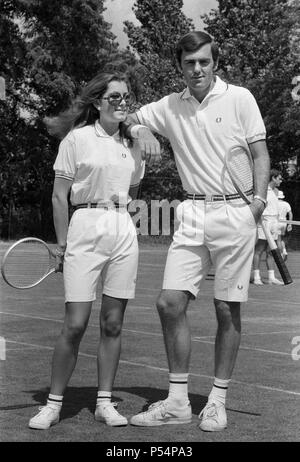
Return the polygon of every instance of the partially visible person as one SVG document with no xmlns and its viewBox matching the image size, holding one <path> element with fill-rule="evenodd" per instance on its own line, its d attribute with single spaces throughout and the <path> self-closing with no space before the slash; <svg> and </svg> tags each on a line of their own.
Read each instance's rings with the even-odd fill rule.
<svg viewBox="0 0 300 462">
<path fill-rule="evenodd" d="M 286 224 L 279 221 L 282 220 L 293 220 L 293 215 L 291 207 L 288 202 L 284 200 L 285 196 L 282 190 L 278 190 L 279 210 L 279 216 L 278 235 L 278 239 L 277 244 L 282 256 L 283 260 L 286 261 L 288 255 L 285 242 L 285 238 L 286 232 L 292 232 L 292 224 Z"/>
<path fill-rule="evenodd" d="M 59 421 L 64 393 L 76 365 L 80 343 L 89 321 L 93 302 L 96 298 L 97 286 L 101 279 L 102 297 L 100 316 L 100 336 L 97 359 L 98 373 L 98 390 L 95 414 L 95 419 L 111 426 L 127 425 L 127 419 L 118 412 L 111 400 L 112 390 L 121 351 L 121 334 L 124 315 L 128 299 L 134 298 L 138 263 L 138 247 L 136 231 L 126 206 L 136 195 L 144 170 L 140 152 L 124 134 L 124 124 L 130 104 L 133 100 L 127 76 L 116 73 L 108 74 L 104 73 L 97 76 L 84 87 L 80 96 L 67 111 L 47 121 L 50 132 L 62 139 L 54 166 L 55 178 L 52 197 L 54 222 L 57 239 L 57 271 L 63 271 L 65 296 L 65 315 L 63 327 L 53 353 L 51 385 L 47 403 L 29 422 L 29 427 L 35 429 L 47 429 Z M 75 210 L 69 225 L 68 206 L 68 194 Z"/>
<path fill-rule="evenodd" d="M 278 189 L 282 182 L 282 175 L 280 171 L 276 169 L 270 169 L 270 179 L 267 192 L 267 205 L 262 215 L 262 218 L 269 229 L 275 241 L 277 242 L 278 236 L 279 203 L 277 195 Z M 260 267 L 263 253 L 266 252 L 266 263 L 268 275 L 268 284 L 280 285 L 284 284 L 275 277 L 274 265 L 272 256 L 262 227 L 258 224 L 258 239 L 255 246 L 253 261 L 253 284 L 258 285 L 263 285 L 263 283 L 260 272 Z"/>
</svg>

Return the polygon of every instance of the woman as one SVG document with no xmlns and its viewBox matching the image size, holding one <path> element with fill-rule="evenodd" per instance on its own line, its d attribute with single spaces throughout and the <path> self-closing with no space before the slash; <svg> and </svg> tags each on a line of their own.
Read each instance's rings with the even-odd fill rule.
<svg viewBox="0 0 300 462">
<path fill-rule="evenodd" d="M 87 326 L 93 302 L 96 298 L 97 281 L 102 280 L 102 300 L 100 318 L 100 339 L 97 358 L 99 387 L 95 415 L 96 420 L 102 421 L 111 426 L 127 425 L 127 419 L 119 414 L 111 400 L 112 388 L 118 365 L 121 347 L 121 332 L 124 314 L 128 299 L 134 298 L 138 258 L 138 248 L 135 228 L 126 207 L 129 201 L 135 197 L 144 171 L 144 164 L 139 153 L 123 135 L 123 122 L 126 118 L 129 105 L 133 101 L 129 83 L 124 75 L 118 74 L 98 74 L 84 89 L 71 108 L 58 116 L 46 121 L 50 133 L 63 139 L 54 165 L 55 177 L 52 199 L 54 222 L 57 239 L 57 270 L 63 270 L 65 294 L 65 321 L 53 354 L 51 386 L 46 406 L 42 407 L 39 413 L 30 420 L 29 428 L 46 429 L 58 422 L 64 393 L 77 361 L 79 345 Z M 68 227 L 68 197 L 70 191 L 70 199 L 75 211 Z"/>
</svg>

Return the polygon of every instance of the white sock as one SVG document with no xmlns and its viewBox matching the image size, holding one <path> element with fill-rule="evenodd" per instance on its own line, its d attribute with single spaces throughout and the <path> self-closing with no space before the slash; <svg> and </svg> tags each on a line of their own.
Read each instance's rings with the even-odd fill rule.
<svg viewBox="0 0 300 462">
<path fill-rule="evenodd" d="M 261 279 L 260 274 L 260 270 L 258 269 L 254 270 L 253 271 L 254 280 L 259 280 Z"/>
<path fill-rule="evenodd" d="M 215 377 L 214 380 L 214 384 L 208 398 L 208 402 L 212 401 L 221 403 L 225 405 L 226 396 L 228 387 L 230 380 L 219 379 Z"/>
<path fill-rule="evenodd" d="M 275 275 L 274 270 L 268 270 L 268 278 L 269 280 L 273 280 L 275 279 Z"/>
<path fill-rule="evenodd" d="M 51 405 L 51 407 L 54 406 L 60 409 L 61 409 L 62 405 L 63 397 L 63 395 L 59 395 L 49 394 L 48 397 L 47 401 L 47 405 Z"/>
<path fill-rule="evenodd" d="M 188 392 L 188 373 L 169 373 L 169 388 L 168 401 L 172 401 L 175 404 L 180 405 L 184 405 L 189 403 Z"/>
<path fill-rule="evenodd" d="M 97 394 L 97 402 L 96 404 L 97 406 L 102 404 L 111 402 L 111 400 L 112 392 L 104 391 L 98 391 Z"/>
</svg>

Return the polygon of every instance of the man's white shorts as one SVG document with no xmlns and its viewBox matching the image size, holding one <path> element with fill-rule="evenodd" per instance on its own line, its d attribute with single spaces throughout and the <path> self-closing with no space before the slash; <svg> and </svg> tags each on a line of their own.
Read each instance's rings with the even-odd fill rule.
<svg viewBox="0 0 300 462">
<path fill-rule="evenodd" d="M 278 226 L 278 235 L 285 236 L 287 228 L 287 225 L 284 223 L 279 223 Z"/>
<path fill-rule="evenodd" d="M 279 223 L 277 217 L 278 216 L 263 216 L 263 219 L 264 223 L 268 228 L 274 240 L 278 240 L 279 228 L 278 230 Z M 262 228 L 262 227 L 258 225 L 258 239 L 265 240 L 266 240 L 266 237 Z"/>
<path fill-rule="evenodd" d="M 177 217 L 179 224 L 168 253 L 163 284 L 163 289 L 188 291 L 196 297 L 207 274 L 213 264 L 215 272 L 214 291 L 215 298 L 220 300 L 242 302 L 247 300 L 251 268 L 257 232 L 257 226 L 249 206 L 240 200 L 221 202 L 210 202 L 186 200 L 177 207 Z"/>
<path fill-rule="evenodd" d="M 63 271 L 65 290 L 65 302 L 95 301 L 98 282 L 101 280 L 102 286 L 102 293 L 112 297 L 128 299 L 134 298 L 135 294 L 138 260 L 138 246 L 135 227 L 126 209 L 83 208 L 76 210 L 71 219 L 68 231 L 66 252 Z"/>
</svg>

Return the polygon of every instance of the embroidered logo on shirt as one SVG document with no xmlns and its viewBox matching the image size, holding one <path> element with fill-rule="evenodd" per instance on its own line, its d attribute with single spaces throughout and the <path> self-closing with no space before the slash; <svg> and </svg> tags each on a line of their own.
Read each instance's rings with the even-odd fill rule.
<svg viewBox="0 0 300 462">
<path fill-rule="evenodd" d="M 222 119 L 221 117 L 217 117 L 216 120 L 217 123 L 219 123 L 223 120 Z"/>
<path fill-rule="evenodd" d="M 126 153 L 122 153 L 122 157 L 124 158 L 128 157 L 126 155 Z"/>
</svg>

